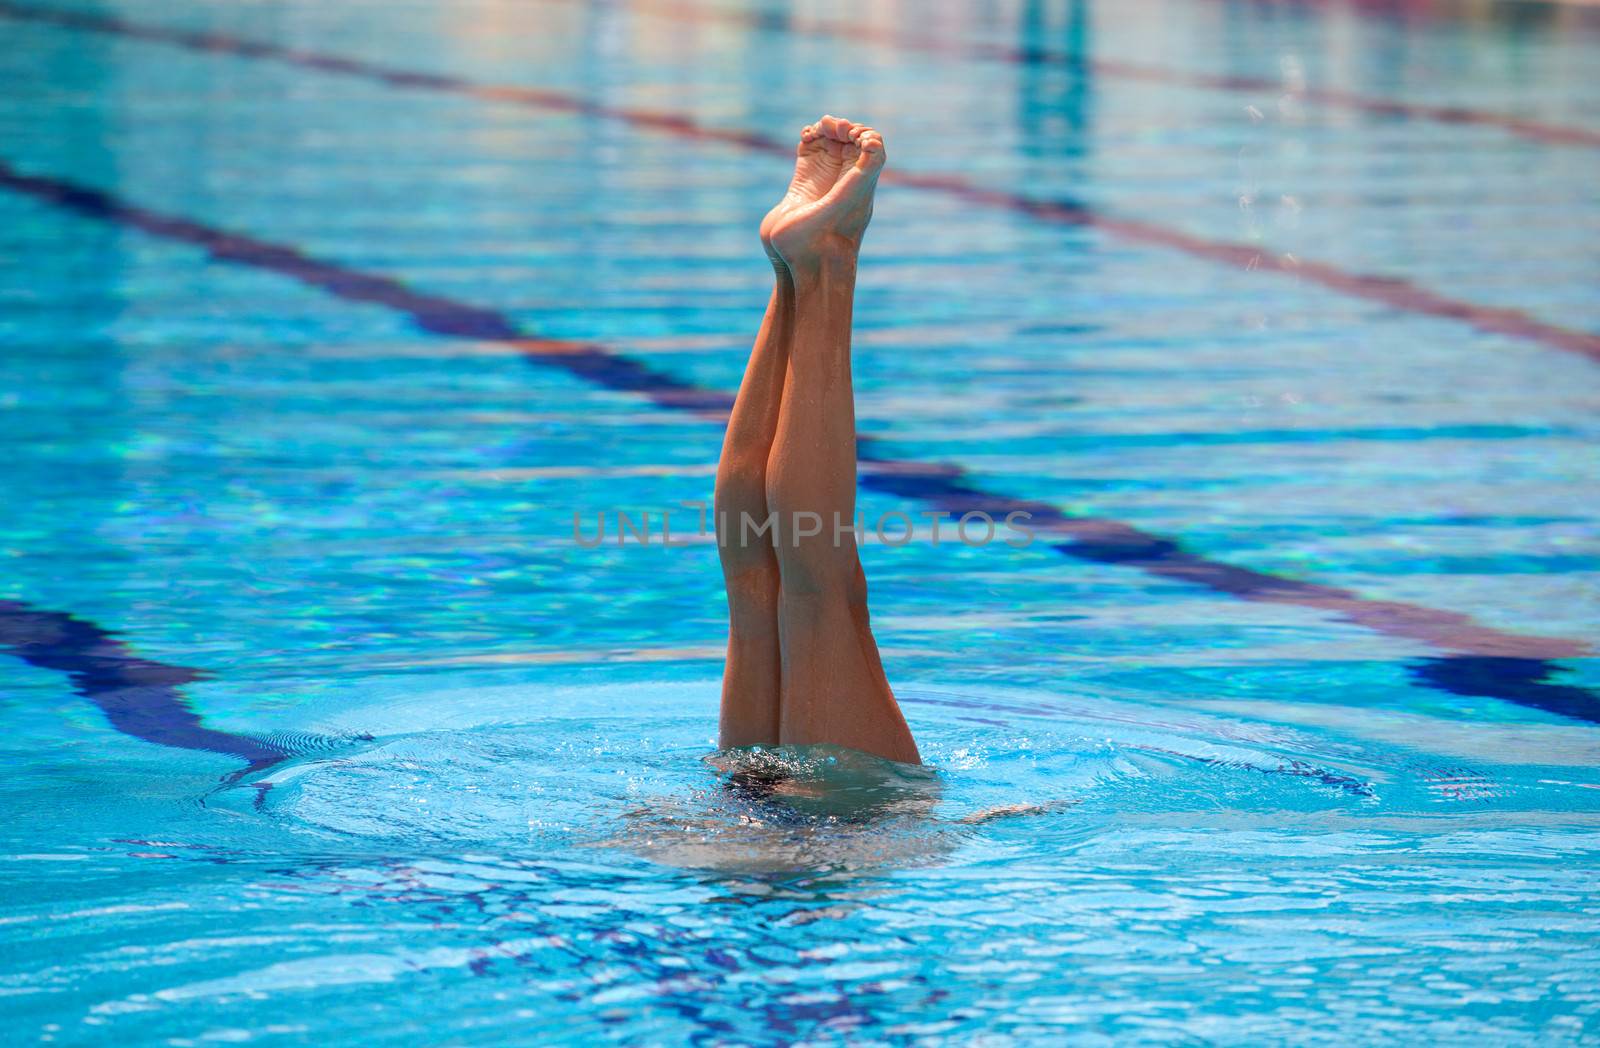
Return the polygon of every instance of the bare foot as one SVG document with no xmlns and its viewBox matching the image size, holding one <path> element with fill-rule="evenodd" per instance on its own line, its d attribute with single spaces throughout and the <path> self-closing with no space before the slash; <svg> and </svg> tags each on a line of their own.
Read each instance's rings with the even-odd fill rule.
<svg viewBox="0 0 1600 1048">
<path fill-rule="evenodd" d="M 783 265 L 791 270 L 812 268 L 826 255 L 855 255 L 872 213 L 873 194 L 886 158 L 882 136 L 871 127 L 828 115 L 804 129 L 797 150 L 796 172 L 784 199 L 768 213 L 761 225 L 761 239 L 775 265 Z"/>
</svg>

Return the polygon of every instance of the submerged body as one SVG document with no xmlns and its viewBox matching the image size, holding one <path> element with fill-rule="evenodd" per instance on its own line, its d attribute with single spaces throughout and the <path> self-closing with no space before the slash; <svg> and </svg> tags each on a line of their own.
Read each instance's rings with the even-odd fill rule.
<svg viewBox="0 0 1600 1048">
<path fill-rule="evenodd" d="M 916 866 L 940 862 L 971 837 L 972 827 L 1008 817 L 1042 815 L 1072 807 L 1078 800 L 992 806 L 957 816 L 940 815 L 944 780 L 933 768 L 880 758 L 843 746 L 814 745 L 727 750 L 706 759 L 718 775 L 714 785 L 685 796 L 660 796 L 624 812 L 624 832 L 595 842 L 600 846 L 623 848 L 662 864 L 696 869 L 764 874 Z"/>
<path fill-rule="evenodd" d="M 885 155 L 882 137 L 871 127 L 826 115 L 802 132 L 793 179 L 785 197 L 762 221 L 761 236 L 775 274 L 774 289 L 731 415 L 716 479 L 716 519 L 730 615 L 730 633 L 721 704 L 720 745 L 730 747 L 835 744 L 903 763 L 920 764 L 918 751 L 885 675 L 868 619 L 866 585 L 855 538 L 856 450 L 850 338 L 856 263 Z"/>
</svg>

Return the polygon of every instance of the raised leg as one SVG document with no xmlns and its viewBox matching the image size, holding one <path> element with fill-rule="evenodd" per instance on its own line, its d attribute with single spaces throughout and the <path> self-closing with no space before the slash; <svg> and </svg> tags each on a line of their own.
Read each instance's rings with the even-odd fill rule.
<svg viewBox="0 0 1600 1048">
<path fill-rule="evenodd" d="M 868 618 L 866 585 L 855 538 L 856 451 L 850 337 L 857 256 L 885 155 L 881 137 L 869 127 L 826 116 L 804 134 L 800 148 L 802 169 L 810 159 L 807 186 L 816 192 L 782 215 L 771 231 L 770 244 L 788 267 L 794 286 L 794 322 L 780 409 L 766 473 L 766 503 L 777 519 L 780 590 L 778 623 L 781 657 L 779 740 L 783 745 L 832 743 L 904 762 L 919 763 L 918 751 L 884 674 Z"/>
<path fill-rule="evenodd" d="M 716 475 L 714 503 L 720 554 L 729 608 L 729 637 L 722 691 L 719 738 L 721 747 L 779 744 L 780 656 L 778 629 L 779 571 L 769 532 L 758 531 L 769 516 L 766 498 L 767 463 L 777 423 L 793 325 L 794 295 L 792 282 L 782 264 L 775 261 L 776 283 L 731 414 Z"/>
<path fill-rule="evenodd" d="M 729 419 L 716 479 L 714 510 L 730 617 L 729 640 L 722 691 L 719 740 L 722 748 L 779 744 L 780 658 L 778 623 L 780 576 L 768 523 L 771 514 L 766 497 L 768 461 L 779 416 L 794 327 L 795 293 L 792 273 L 772 242 L 772 235 L 789 213 L 820 195 L 813 150 L 804 142 L 797 148 L 796 170 L 786 194 L 763 220 L 759 234 L 775 275 L 774 288 Z"/>
</svg>

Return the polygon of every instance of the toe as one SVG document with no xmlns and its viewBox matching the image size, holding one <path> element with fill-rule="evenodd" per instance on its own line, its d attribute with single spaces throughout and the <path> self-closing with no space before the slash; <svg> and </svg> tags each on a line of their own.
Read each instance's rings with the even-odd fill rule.
<svg viewBox="0 0 1600 1048">
<path fill-rule="evenodd" d="M 861 136 L 859 143 L 860 155 L 857 165 L 869 169 L 876 169 L 882 166 L 886 159 L 886 155 L 882 137 L 874 131 L 870 131 Z"/>
</svg>

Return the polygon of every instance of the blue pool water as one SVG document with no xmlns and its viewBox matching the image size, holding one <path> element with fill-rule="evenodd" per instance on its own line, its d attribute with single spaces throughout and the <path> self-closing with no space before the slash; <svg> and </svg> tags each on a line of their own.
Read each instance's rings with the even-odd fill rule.
<svg viewBox="0 0 1600 1048">
<path fill-rule="evenodd" d="M 741 1044 L 1362 1043 L 1565 1044 L 1600 1038 L 1600 481 L 1600 250 L 1597 17 L 1565 5 L 1294 5 L 1196 0 L 955 6 L 659 0 L 357 4 L 0 0 L 0 749 L 0 996 L 8 1043 Z M 865 515 L 1027 507 L 1041 527 L 1027 548 L 917 540 L 864 546 L 879 642 L 930 769 L 917 773 L 830 751 L 774 753 L 800 792 L 767 797 L 710 765 L 725 617 L 714 547 L 575 543 L 573 514 L 673 512 L 681 536 L 710 490 L 722 404 L 736 386 L 771 280 L 753 229 L 787 179 L 783 142 L 830 109 L 883 127 L 891 155 L 861 271 L 856 366 Z"/>
</svg>

